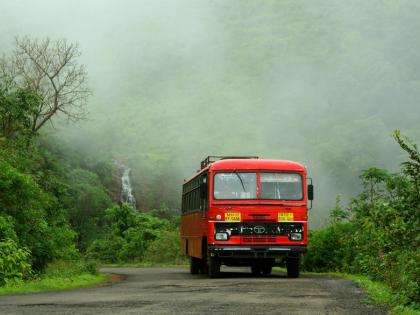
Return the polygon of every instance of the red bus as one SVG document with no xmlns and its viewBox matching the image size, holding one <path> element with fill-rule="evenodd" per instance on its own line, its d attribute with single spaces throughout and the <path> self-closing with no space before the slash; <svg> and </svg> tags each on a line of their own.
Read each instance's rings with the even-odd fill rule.
<svg viewBox="0 0 420 315">
<path fill-rule="evenodd" d="M 232 266 L 250 266 L 254 275 L 270 275 L 273 265 L 286 265 L 288 277 L 299 277 L 300 255 L 306 251 L 307 241 L 307 223 L 308 199 L 312 204 L 313 196 L 312 180 L 308 185 L 307 171 L 303 165 L 293 161 L 260 159 L 256 157 L 217 157 L 209 156 L 201 164 L 201 169 L 183 185 L 182 197 L 181 238 L 182 253 L 190 257 L 190 274 L 207 273 L 213 278 L 219 276 L 221 265 Z"/>
</svg>

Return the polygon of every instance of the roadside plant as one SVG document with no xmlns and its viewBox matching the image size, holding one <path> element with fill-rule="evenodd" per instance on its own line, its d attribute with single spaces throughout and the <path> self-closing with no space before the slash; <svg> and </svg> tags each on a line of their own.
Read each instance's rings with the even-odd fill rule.
<svg viewBox="0 0 420 315">
<path fill-rule="evenodd" d="M 0 240 L 0 286 L 8 285 L 20 282 L 31 274 L 30 255 L 30 251 L 26 248 L 19 248 L 17 244 L 14 240 L 10 239 L 6 239 L 4 240 Z"/>
</svg>

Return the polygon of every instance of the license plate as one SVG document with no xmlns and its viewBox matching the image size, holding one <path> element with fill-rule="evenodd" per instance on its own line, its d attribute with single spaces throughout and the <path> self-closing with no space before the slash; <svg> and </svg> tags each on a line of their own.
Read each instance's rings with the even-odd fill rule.
<svg viewBox="0 0 420 315">
<path fill-rule="evenodd" d="M 241 213 L 238 213 L 229 212 L 225 213 L 225 221 L 233 221 L 240 222 L 241 220 Z"/>
<path fill-rule="evenodd" d="M 294 219 L 293 213 L 278 213 L 278 220 L 279 222 L 284 221 L 293 221 Z"/>
</svg>

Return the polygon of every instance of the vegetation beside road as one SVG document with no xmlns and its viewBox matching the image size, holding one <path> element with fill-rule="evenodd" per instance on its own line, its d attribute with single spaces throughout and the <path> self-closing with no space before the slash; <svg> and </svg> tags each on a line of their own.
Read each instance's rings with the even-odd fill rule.
<svg viewBox="0 0 420 315">
<path fill-rule="evenodd" d="M 303 264 L 304 270 L 320 272 L 340 272 L 364 276 L 368 278 L 353 277 L 371 292 L 380 292 L 373 295 L 375 300 L 398 308 L 405 307 L 420 311 L 420 250 L 419 246 L 420 236 L 420 155 L 415 143 L 403 137 L 397 129 L 394 133 L 394 138 L 408 155 L 408 160 L 402 164 L 401 172 L 391 173 L 385 170 L 373 168 L 363 171 L 361 177 L 364 189 L 358 197 L 353 199 L 348 208 L 342 208 L 338 198 L 336 207 L 332 210 L 330 226 L 320 230 L 310 231 L 308 252 L 304 257 Z M 365 279 L 381 282 L 389 288 L 389 292 L 380 285 L 375 285 Z"/>
<path fill-rule="evenodd" d="M 66 261 L 56 261 L 48 266 L 44 272 L 39 275 L 35 275 L 26 281 L 16 281 L 0 287 L 0 295 L 13 294 L 18 294 L 39 292 L 64 290 L 102 284 L 108 282 L 110 278 L 109 275 L 97 272 L 96 264 L 77 261 L 72 262 Z"/>
<path fill-rule="evenodd" d="M 21 292 L 74 287 L 104 281 L 106 276 L 98 274 L 92 263 L 84 263 L 85 257 L 93 257 L 105 262 L 118 262 L 148 257 L 149 262 L 176 261 L 177 241 L 178 234 L 176 221 L 170 211 L 165 208 L 140 215 L 127 205 L 118 206 L 120 190 L 119 170 L 109 156 L 102 158 L 82 154 L 57 136 L 47 123 L 65 118 L 73 121 L 81 119 L 89 90 L 84 84 L 86 74 L 82 67 L 78 68 L 77 58 L 80 54 L 76 45 L 62 40 L 35 40 L 25 37 L 16 40 L 16 50 L 0 59 L 0 284 L 1 292 Z M 63 81 L 59 78 L 69 76 L 84 86 L 82 92 L 66 87 L 57 91 L 55 87 Z M 75 68 L 83 69 L 76 74 L 81 77 L 74 78 Z M 42 56 L 42 65 L 36 60 Z M 47 74 L 54 69 L 54 75 Z"/>
<path fill-rule="evenodd" d="M 154 264 L 181 264 L 186 261 L 181 255 L 179 237 L 178 218 L 167 219 L 151 214 L 136 212 L 126 203 L 121 206 L 115 206 L 105 211 L 106 224 L 104 228 L 105 232 L 103 237 L 93 241 L 87 252 L 87 257 L 107 263 L 140 262 Z"/>
</svg>

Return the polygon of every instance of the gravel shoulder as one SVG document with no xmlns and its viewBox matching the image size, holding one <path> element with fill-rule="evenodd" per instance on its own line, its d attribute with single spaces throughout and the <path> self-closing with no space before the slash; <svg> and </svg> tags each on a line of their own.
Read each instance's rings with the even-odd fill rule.
<svg viewBox="0 0 420 315">
<path fill-rule="evenodd" d="M 334 314 L 387 314 L 386 310 L 364 304 L 365 293 L 351 280 L 326 276 L 304 275 L 297 279 L 288 279 L 284 273 L 276 271 L 270 276 L 260 277 L 253 277 L 248 268 L 222 268 L 222 277 L 218 279 L 211 279 L 201 275 L 190 275 L 186 268 L 105 268 L 100 271 L 117 275 L 123 280 L 102 286 L 68 291 L 4 296 L 0 297 L 0 314 L 167 314 Z"/>
</svg>

